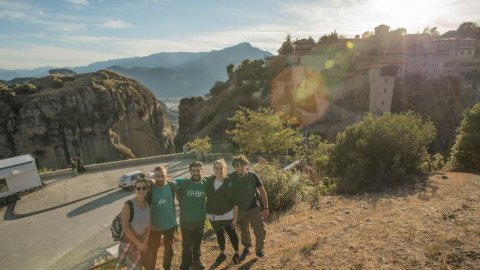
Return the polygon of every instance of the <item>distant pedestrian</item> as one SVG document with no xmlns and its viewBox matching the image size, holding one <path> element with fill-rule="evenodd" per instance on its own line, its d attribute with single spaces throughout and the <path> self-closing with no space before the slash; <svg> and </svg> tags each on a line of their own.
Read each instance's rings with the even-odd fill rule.
<svg viewBox="0 0 480 270">
<path fill-rule="evenodd" d="M 72 170 L 74 177 L 78 176 L 77 175 L 76 172 L 76 168 L 77 166 L 75 161 L 73 160 L 75 159 L 70 159 L 70 163 L 69 165 Z"/>
</svg>

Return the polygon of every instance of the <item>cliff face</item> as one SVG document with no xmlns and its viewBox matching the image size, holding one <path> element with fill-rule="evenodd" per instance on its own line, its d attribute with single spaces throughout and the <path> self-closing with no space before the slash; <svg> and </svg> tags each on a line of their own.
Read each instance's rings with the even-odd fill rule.
<svg viewBox="0 0 480 270">
<path fill-rule="evenodd" d="M 108 71 L 97 72 L 72 76 L 52 75 L 31 81 L 38 89 L 27 94 L 17 92 L 16 96 L 0 95 L 0 159 L 27 153 L 31 153 L 36 158 L 39 165 L 50 168 L 65 168 L 70 158 L 80 158 L 86 164 L 169 153 L 173 151 L 173 133 L 160 103 L 150 91 L 135 81 Z"/>
<path fill-rule="evenodd" d="M 206 100 L 185 99 L 181 101 L 179 108 L 179 130 L 176 140 L 178 146 L 197 137 L 208 135 L 214 140 L 226 139 L 225 129 L 232 126 L 227 120 L 241 105 L 255 110 L 260 106 L 269 106 L 275 109 L 284 111 L 298 118 L 303 125 L 302 129 L 318 134 L 330 141 L 334 141 L 338 132 L 343 131 L 348 126 L 360 121 L 369 110 L 369 91 L 370 87 L 367 75 L 361 73 L 345 78 L 340 78 L 324 76 L 319 79 L 306 77 L 297 83 L 291 75 L 296 70 L 291 68 L 282 72 L 274 79 L 272 83 L 257 87 L 250 91 L 248 85 L 232 83 L 233 79 L 214 90 L 215 95 Z M 474 80 L 457 76 L 445 76 L 429 79 L 420 75 L 409 75 L 404 78 L 399 78 L 395 81 L 391 112 L 396 113 L 411 111 L 418 113 L 425 119 L 430 119 L 437 128 L 437 136 L 432 145 L 431 152 L 448 152 L 454 139 L 456 129 L 462 118 L 463 110 L 474 105 L 480 96 L 478 89 L 478 77 Z M 292 85 L 301 85 L 294 89 Z"/>
</svg>

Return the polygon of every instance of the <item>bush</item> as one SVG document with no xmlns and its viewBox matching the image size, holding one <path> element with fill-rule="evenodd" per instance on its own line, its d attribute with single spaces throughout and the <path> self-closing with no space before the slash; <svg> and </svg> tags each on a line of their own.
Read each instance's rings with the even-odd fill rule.
<svg viewBox="0 0 480 270">
<path fill-rule="evenodd" d="M 436 131 L 431 121 L 424 122 L 419 115 L 410 112 L 403 114 L 393 114 L 387 113 L 377 118 L 368 114 L 363 120 L 349 127 L 337 136 L 337 141 L 332 153 L 331 159 L 333 176 L 339 178 L 337 184 L 337 192 L 354 193 L 382 188 L 393 184 L 400 180 L 407 174 L 421 172 L 423 164 L 429 160 L 427 148 L 436 136 Z"/>
<path fill-rule="evenodd" d="M 457 169 L 480 169 L 480 103 L 478 103 L 470 109 L 466 109 L 463 114 L 463 118 L 457 130 L 455 141 L 451 151 L 449 162 L 452 168 Z"/>
<path fill-rule="evenodd" d="M 21 94 L 27 94 L 34 93 L 37 91 L 37 87 L 34 85 L 30 83 L 25 83 L 21 85 L 16 85 L 13 89 L 16 93 Z"/>
<path fill-rule="evenodd" d="M 64 84 L 64 82 L 62 80 L 58 79 L 54 79 L 52 82 L 51 87 L 52 85 L 52 88 L 58 89 L 63 88 Z"/>
<path fill-rule="evenodd" d="M 430 161 L 430 171 L 435 172 L 443 169 L 445 165 L 445 161 L 444 156 L 439 153 L 434 154 L 436 155 L 431 156 Z"/>
<path fill-rule="evenodd" d="M 295 181 L 292 173 L 281 169 L 277 164 L 258 164 L 253 167 L 253 171 L 258 174 L 264 185 L 265 190 L 266 190 L 269 202 L 269 207 L 271 211 L 281 211 L 289 209 L 294 205 L 302 191 L 298 182 Z"/>
</svg>

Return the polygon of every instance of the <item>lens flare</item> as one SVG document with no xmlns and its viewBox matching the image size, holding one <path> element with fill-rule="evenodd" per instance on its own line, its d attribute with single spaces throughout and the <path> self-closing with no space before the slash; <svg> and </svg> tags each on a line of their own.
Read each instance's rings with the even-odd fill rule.
<svg viewBox="0 0 480 270">
<path fill-rule="evenodd" d="M 334 64 L 334 60 L 330 59 L 326 61 L 325 64 L 324 63 L 326 69 L 328 69 L 332 68 Z"/>
<path fill-rule="evenodd" d="M 329 106 L 329 103 L 326 85 L 320 73 L 306 70 L 303 66 L 293 66 L 284 69 L 280 74 L 276 76 L 272 82 L 270 100 L 270 104 L 272 108 L 277 111 L 281 111 L 289 115 L 297 118 L 302 125 L 307 125 L 322 119 Z"/>
<path fill-rule="evenodd" d="M 349 41 L 346 43 L 346 47 L 349 49 L 353 49 L 354 46 L 353 42 Z"/>
</svg>

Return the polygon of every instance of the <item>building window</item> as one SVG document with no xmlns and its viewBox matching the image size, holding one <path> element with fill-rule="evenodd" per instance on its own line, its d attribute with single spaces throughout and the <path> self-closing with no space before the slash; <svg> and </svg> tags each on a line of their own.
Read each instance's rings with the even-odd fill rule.
<svg viewBox="0 0 480 270">
<path fill-rule="evenodd" d="M 8 192 L 9 190 L 7 183 L 5 178 L 1 178 L 3 179 L 0 179 L 0 192 Z"/>
<path fill-rule="evenodd" d="M 385 104 L 385 102 L 383 100 L 381 104 L 383 107 Z"/>
<path fill-rule="evenodd" d="M 470 55 L 471 54 L 471 50 L 468 50 L 468 54 Z"/>
<path fill-rule="evenodd" d="M 386 87 L 384 90 L 384 93 L 388 92 L 387 91 Z"/>
<path fill-rule="evenodd" d="M 388 81 L 388 78 L 385 78 L 385 83 L 389 82 Z"/>
<path fill-rule="evenodd" d="M 464 50 L 461 50 L 460 53 L 460 55 L 464 55 Z"/>
</svg>

